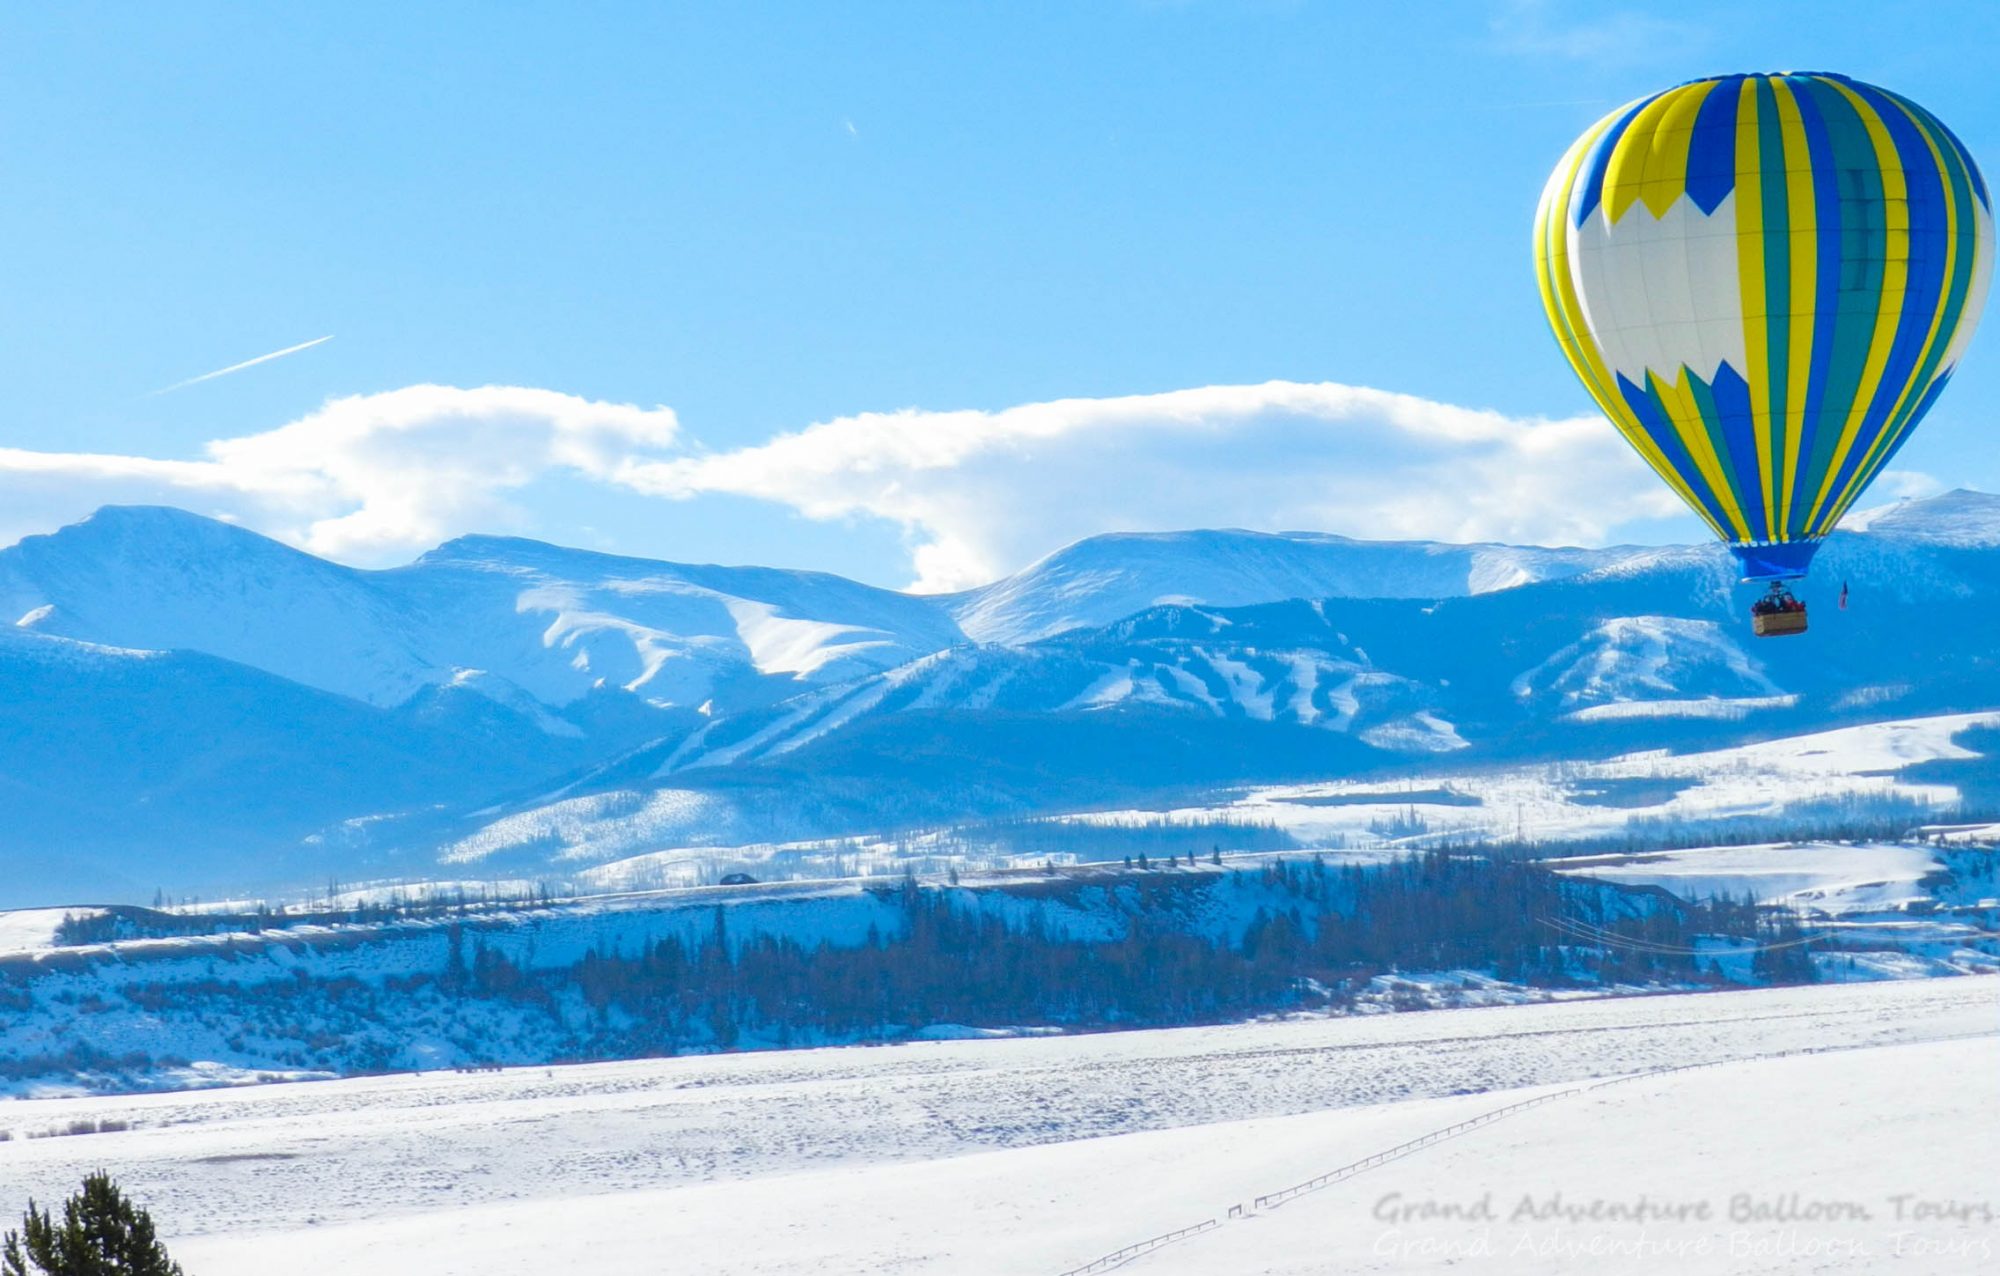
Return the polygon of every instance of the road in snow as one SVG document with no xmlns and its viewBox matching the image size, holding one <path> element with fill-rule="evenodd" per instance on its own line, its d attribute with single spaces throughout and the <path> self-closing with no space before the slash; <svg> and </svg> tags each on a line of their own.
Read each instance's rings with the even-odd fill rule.
<svg viewBox="0 0 2000 1276">
<path fill-rule="evenodd" d="M 104 1166 L 153 1208 L 176 1252 L 199 1276 L 366 1271 L 443 1273 L 864 1271 L 1050 1273 L 1542 1089 L 1653 1068 L 1835 1046 L 1870 1049 L 1792 1061 L 1730 1064 L 1566 1098 L 1213 1235 L 1143 1260 L 1163 1271 L 1424 1270 L 1431 1260 L 1356 1266 L 1378 1231 L 1364 1207 L 1390 1188 L 1460 1194 L 1517 1189 L 1688 1191 L 1692 1185 L 1832 1191 L 1855 1162 L 1869 1163 L 1866 1189 L 2000 1193 L 2000 1161 L 1989 1134 L 2000 1082 L 1996 1041 L 1906 1046 L 1995 1031 L 2000 984 L 1966 979 L 1603 1001 L 1044 1039 L 950 1042 L 274 1086 L 242 1091 L 0 1103 L 0 1219 Z M 132 1123 L 124 1133 L 25 1138 L 81 1120 Z"/>
</svg>

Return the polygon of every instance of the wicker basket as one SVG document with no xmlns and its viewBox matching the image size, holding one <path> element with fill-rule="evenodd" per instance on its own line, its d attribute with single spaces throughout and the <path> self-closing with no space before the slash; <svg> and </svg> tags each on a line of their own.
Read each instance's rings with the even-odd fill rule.
<svg viewBox="0 0 2000 1276">
<path fill-rule="evenodd" d="M 1758 636 L 1784 636 L 1804 633 L 1807 629 L 1807 614 L 1804 610 L 1775 612 L 1763 614 L 1753 614 L 1753 632 Z"/>
</svg>

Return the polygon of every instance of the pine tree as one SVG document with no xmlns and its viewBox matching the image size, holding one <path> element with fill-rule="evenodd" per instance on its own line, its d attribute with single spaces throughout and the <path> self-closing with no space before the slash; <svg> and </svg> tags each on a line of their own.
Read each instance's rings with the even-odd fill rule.
<svg viewBox="0 0 2000 1276">
<path fill-rule="evenodd" d="M 87 1176 L 81 1191 L 68 1198 L 59 1224 L 48 1211 L 38 1210 L 31 1201 L 20 1232 L 9 1232 L 0 1244 L 0 1276 L 183 1276 L 182 1270 L 159 1243 L 149 1213 L 130 1202 L 104 1172 Z"/>
</svg>

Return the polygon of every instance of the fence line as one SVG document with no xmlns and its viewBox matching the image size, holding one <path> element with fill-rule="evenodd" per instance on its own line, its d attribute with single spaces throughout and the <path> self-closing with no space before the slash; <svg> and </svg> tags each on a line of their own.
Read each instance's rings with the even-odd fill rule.
<svg viewBox="0 0 2000 1276">
<path fill-rule="evenodd" d="M 1086 1276 L 1111 1270 L 1144 1254 L 1190 1236 L 1217 1228 L 1221 1225 L 1214 1217 L 1200 1223 L 1139 1241 L 1064 1272 L 1060 1276 Z"/>
<path fill-rule="evenodd" d="M 1296 1197 L 1328 1186 L 1468 1131 L 1497 1121 L 1515 1113 L 1582 1092 L 1593 1087 L 1578 1086 L 1524 1100 L 1490 1111 L 1418 1137 L 1290 1187 L 1254 1198 L 1252 1205 L 1259 1209 L 1272 1208 Z"/>
<path fill-rule="evenodd" d="M 1570 1096 L 1615 1085 L 1688 1071 L 1740 1063 L 1869 1048 L 1881 1043 L 1868 1043 L 1802 1047 L 1763 1055 L 1723 1058 L 1661 1067 L 1604 1078 L 1511 1104 L 1426 1134 L 1291 1187 L 1254 1198 L 1254 1208 L 1270 1208 L 1311 1191 L 1342 1181 L 1362 1172 L 1516 1113 Z M 1980 1038 L 1994 1035 L 1990 1030 L 1919 1039 L 1922 1044 Z"/>
<path fill-rule="evenodd" d="M 1872 1048 L 1885 1044 L 1931 1044 L 1995 1036 L 1991 1029 L 1921 1038 L 1908 1042 L 1846 1044 L 1805 1047 L 1763 1055 L 1740 1056 L 1672 1065 L 1603 1078 L 1513 1103 L 1434 1131 L 1297 1184 L 1253 1199 L 1252 1209 L 1274 1208 L 1301 1195 L 1347 1180 L 1371 1169 L 1519 1112 L 1582 1093 L 1639 1080 L 1655 1078 L 1679 1072 L 1748 1062 Z M 1222 1225 L 1211 1217 L 1203 1222 L 1139 1241 L 1063 1272 L 1059 1276 L 1090 1276 L 1113 1269 L 1164 1246 Z M 1232 1220 L 1244 1217 L 1250 1212 L 1241 1203 L 1230 1207 L 1226 1216 Z"/>
</svg>

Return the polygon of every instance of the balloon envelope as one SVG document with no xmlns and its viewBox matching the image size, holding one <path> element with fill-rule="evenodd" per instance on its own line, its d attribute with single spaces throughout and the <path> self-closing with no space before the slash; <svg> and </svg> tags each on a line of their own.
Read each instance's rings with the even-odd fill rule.
<svg viewBox="0 0 2000 1276">
<path fill-rule="evenodd" d="M 1734 550 L 1752 579 L 1802 576 L 1813 552 L 1908 437 L 1950 378 L 1983 304 L 1995 242 L 1988 190 L 1968 151 L 1932 114 L 1903 97 L 1840 75 L 1726 75 L 1695 81 L 1634 102 L 1599 121 L 1572 145 L 1544 190 L 1534 235 L 1543 304 L 1559 342 L 1589 392 L 1641 456 Z"/>
</svg>

